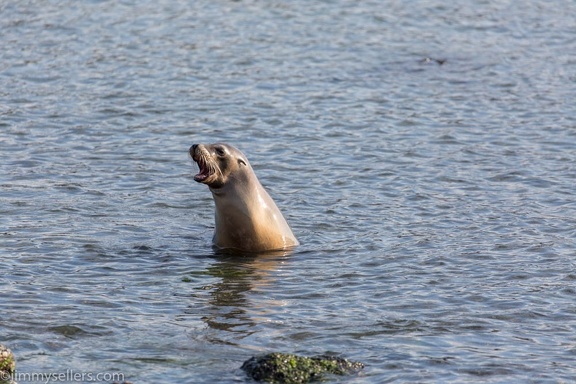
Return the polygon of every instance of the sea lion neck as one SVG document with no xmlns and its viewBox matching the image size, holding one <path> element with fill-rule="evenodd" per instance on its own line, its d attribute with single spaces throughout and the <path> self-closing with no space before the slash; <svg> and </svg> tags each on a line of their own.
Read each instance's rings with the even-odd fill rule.
<svg viewBox="0 0 576 384">
<path fill-rule="evenodd" d="M 244 174 L 237 175 L 222 185 L 215 187 L 209 186 L 209 189 L 215 198 L 218 197 L 233 197 L 242 200 L 251 200 L 250 195 L 256 190 L 263 189 L 259 181 L 252 172 Z"/>
</svg>

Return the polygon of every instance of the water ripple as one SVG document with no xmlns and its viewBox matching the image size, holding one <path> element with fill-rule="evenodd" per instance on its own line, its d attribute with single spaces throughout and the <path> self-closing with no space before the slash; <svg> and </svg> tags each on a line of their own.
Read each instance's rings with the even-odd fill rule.
<svg viewBox="0 0 576 384">
<path fill-rule="evenodd" d="M 573 381 L 576 274 L 574 270 L 576 147 L 575 142 L 573 4 L 566 1 L 536 2 L 518 7 L 505 2 L 447 4 L 439 1 L 391 2 L 384 7 L 378 1 L 290 2 L 113 2 L 105 1 L 41 3 L 35 0 L 1 5 L 0 28 L 5 47 L 0 54 L 0 280 L 3 296 L 0 341 L 16 352 L 20 372 L 122 371 L 130 382 L 244 382 L 239 365 L 253 354 L 275 350 L 308 354 L 335 352 L 366 363 L 366 370 L 351 382 L 448 382 Z M 213 202 L 206 188 L 193 182 L 194 167 L 186 151 L 193 142 L 229 141 L 247 154 L 260 179 L 281 208 L 302 244 L 293 254 L 235 258 L 212 251 Z"/>
</svg>

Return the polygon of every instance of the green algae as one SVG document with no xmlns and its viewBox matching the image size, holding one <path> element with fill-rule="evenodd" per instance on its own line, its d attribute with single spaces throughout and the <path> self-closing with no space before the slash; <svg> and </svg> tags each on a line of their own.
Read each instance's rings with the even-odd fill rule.
<svg viewBox="0 0 576 384">
<path fill-rule="evenodd" d="M 0 383 L 7 383 L 11 382 L 11 378 L 15 371 L 15 360 L 13 355 L 11 351 L 6 347 L 0 344 Z"/>
<path fill-rule="evenodd" d="M 253 357 L 245 362 L 241 367 L 249 376 L 258 381 L 265 381 L 269 383 L 286 384 L 302 384 L 322 380 L 327 374 L 344 375 L 356 373 L 364 367 L 363 363 L 349 361 L 343 358 L 327 355 L 322 355 L 311 357 L 304 357 L 291 354 L 275 353 L 272 353 L 257 357 Z"/>
</svg>

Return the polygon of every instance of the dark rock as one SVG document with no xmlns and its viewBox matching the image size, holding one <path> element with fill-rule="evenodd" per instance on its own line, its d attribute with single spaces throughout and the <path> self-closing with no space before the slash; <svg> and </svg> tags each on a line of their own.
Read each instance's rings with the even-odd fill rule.
<svg viewBox="0 0 576 384">
<path fill-rule="evenodd" d="M 244 363 L 241 368 L 246 371 L 249 376 L 258 381 L 266 381 L 270 383 L 300 384 L 322 379 L 327 374 L 343 375 L 356 373 L 364 367 L 363 363 L 349 361 L 343 358 L 329 355 L 322 355 L 311 357 L 304 357 L 291 354 L 275 353 L 271 353 L 265 355 L 251 358 Z"/>
</svg>

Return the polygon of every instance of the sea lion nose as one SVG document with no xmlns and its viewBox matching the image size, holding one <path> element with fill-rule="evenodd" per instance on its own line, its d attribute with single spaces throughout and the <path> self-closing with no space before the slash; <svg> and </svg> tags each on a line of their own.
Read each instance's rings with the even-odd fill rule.
<svg viewBox="0 0 576 384">
<path fill-rule="evenodd" d="M 194 156 L 195 151 L 198 145 L 199 144 L 194 144 L 190 147 L 189 152 L 191 156 Z"/>
</svg>

